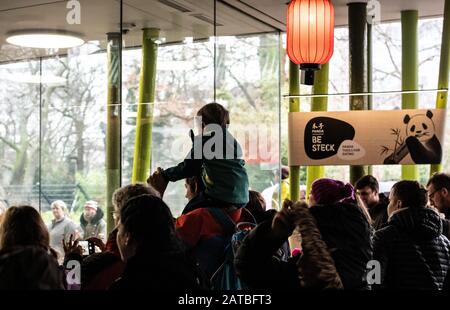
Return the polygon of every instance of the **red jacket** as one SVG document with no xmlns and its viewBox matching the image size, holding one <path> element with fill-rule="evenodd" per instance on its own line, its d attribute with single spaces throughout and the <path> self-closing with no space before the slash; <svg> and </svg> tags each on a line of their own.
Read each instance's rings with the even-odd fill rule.
<svg viewBox="0 0 450 310">
<path fill-rule="evenodd" d="M 199 241 L 223 234 L 223 229 L 220 223 L 216 221 L 211 213 L 206 208 L 201 208 L 192 211 L 186 214 L 182 215 L 176 219 L 176 229 L 179 236 L 188 246 L 193 247 L 197 245 Z M 229 211 L 226 212 L 235 223 L 242 221 L 242 208 Z"/>
</svg>

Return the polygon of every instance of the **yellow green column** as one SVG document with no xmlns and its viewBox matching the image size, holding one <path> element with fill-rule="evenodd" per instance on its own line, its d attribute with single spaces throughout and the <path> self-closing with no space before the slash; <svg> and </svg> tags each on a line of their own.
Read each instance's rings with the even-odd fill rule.
<svg viewBox="0 0 450 310">
<path fill-rule="evenodd" d="M 300 95 L 300 71 L 299 65 L 297 65 L 291 61 L 289 61 L 289 94 L 292 96 L 296 96 Z M 290 196 L 291 200 L 295 202 L 300 199 L 300 166 L 290 166 Z M 288 239 L 289 245 L 291 249 L 300 248 L 301 246 L 301 236 L 296 228 Z M 300 112 L 300 98 L 289 98 L 289 112 Z"/>
<path fill-rule="evenodd" d="M 152 132 L 156 77 L 156 70 L 158 45 L 156 42 L 159 37 L 159 29 L 151 28 L 145 28 L 143 31 L 142 54 L 142 63 L 139 88 L 139 98 L 137 116 L 135 144 L 133 166 L 132 183 L 145 182 L 149 175 L 151 166 L 152 140 Z"/>
<path fill-rule="evenodd" d="M 313 94 L 328 94 L 329 68 L 329 62 L 328 64 L 323 65 L 319 71 L 315 75 L 313 90 Z M 325 166 L 311 166 L 307 168 L 307 186 L 306 190 L 307 196 L 310 191 L 311 185 L 314 181 L 320 178 L 324 177 L 325 171 Z M 311 105 L 311 111 L 327 111 L 328 97 L 313 97 Z"/>
<path fill-rule="evenodd" d="M 289 95 L 294 96 L 300 95 L 300 74 L 299 65 L 297 65 L 291 61 L 289 61 Z M 299 200 L 300 196 L 300 166 L 290 166 L 290 192 L 291 200 L 295 202 Z M 289 98 L 289 112 L 300 112 L 300 98 Z"/>
<path fill-rule="evenodd" d="M 443 27 L 441 47 L 440 64 L 438 84 L 438 89 L 447 89 L 449 85 L 450 58 L 450 0 L 446 0 L 445 2 L 443 23 Z M 448 92 L 439 92 L 437 95 L 436 108 L 441 109 L 445 109 L 447 106 L 447 102 Z M 432 166 L 431 164 L 430 175 L 436 172 L 442 172 L 442 165 L 437 164 Z"/>
<path fill-rule="evenodd" d="M 418 10 L 407 10 L 401 12 L 402 44 L 402 91 L 418 90 Z M 402 109 L 418 109 L 418 94 L 402 94 Z M 402 180 L 418 180 L 418 169 L 417 165 L 402 165 Z"/>
<path fill-rule="evenodd" d="M 113 214 L 112 196 L 114 191 L 120 187 L 121 177 L 121 100 L 120 96 L 121 78 L 121 59 L 120 55 L 121 51 L 121 33 L 107 33 L 107 48 L 108 70 L 107 74 L 108 78 L 107 101 L 107 118 L 106 141 L 106 211 L 107 227 L 108 233 L 115 228 Z"/>
</svg>

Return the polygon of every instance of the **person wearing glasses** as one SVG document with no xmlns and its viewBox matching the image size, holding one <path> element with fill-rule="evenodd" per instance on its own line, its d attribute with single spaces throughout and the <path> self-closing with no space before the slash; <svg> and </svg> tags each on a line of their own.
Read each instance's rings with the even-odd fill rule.
<svg viewBox="0 0 450 310">
<path fill-rule="evenodd" d="M 445 219 L 443 219 L 443 234 L 448 238 L 450 238 L 450 175 L 445 173 L 435 173 L 429 180 L 427 184 L 428 196 L 429 201 L 431 206 L 436 208 L 438 211 L 444 215 Z"/>
</svg>

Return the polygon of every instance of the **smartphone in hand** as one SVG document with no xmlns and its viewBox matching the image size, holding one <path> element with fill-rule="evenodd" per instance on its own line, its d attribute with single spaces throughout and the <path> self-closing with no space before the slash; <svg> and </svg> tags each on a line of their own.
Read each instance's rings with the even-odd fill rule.
<svg viewBox="0 0 450 310">
<path fill-rule="evenodd" d="M 85 240 L 81 240 L 83 241 L 79 241 L 79 244 L 82 248 L 82 255 L 84 256 L 88 256 L 95 253 L 95 244 L 91 241 Z"/>
</svg>

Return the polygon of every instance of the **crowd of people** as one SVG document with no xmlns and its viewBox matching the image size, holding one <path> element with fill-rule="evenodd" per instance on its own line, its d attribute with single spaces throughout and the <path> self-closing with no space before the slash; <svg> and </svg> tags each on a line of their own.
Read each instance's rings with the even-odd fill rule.
<svg viewBox="0 0 450 310">
<path fill-rule="evenodd" d="M 0 211 L 0 289 L 46 289 L 121 290 L 155 289 L 191 290 L 221 288 L 215 281 L 219 271 L 224 272 L 224 253 L 233 253 L 231 270 L 247 289 L 339 289 L 362 290 L 405 289 L 450 289 L 450 175 L 443 173 L 433 175 L 425 187 L 415 181 L 403 180 L 396 183 L 388 194 L 380 192 L 378 181 L 371 175 L 364 176 L 353 185 L 338 180 L 323 178 L 314 181 L 304 200 L 292 201 L 282 186 L 280 195 L 285 198 L 279 210 L 266 208 L 266 201 L 260 193 L 249 189 L 248 178 L 240 146 L 227 130 L 230 120 L 228 111 L 219 104 L 212 103 L 203 107 L 197 114 L 202 120 L 201 134 L 196 136 L 191 132 L 193 147 L 184 161 L 174 167 L 164 169 L 159 167 L 149 177 L 146 184 L 131 184 L 116 190 L 113 196 L 115 227 L 107 237 L 102 209 L 93 201 L 87 202 L 78 227 L 66 215 L 67 206 L 61 201 L 55 201 L 51 206 L 54 218 L 47 228 L 39 213 L 30 206 L 13 206 Z M 187 204 L 180 216 L 175 218 L 164 200 L 164 192 L 169 183 L 185 179 Z M 100 249 L 99 253 L 85 254 L 80 246 L 81 239 L 88 239 Z M 302 237 L 299 248 L 290 248 L 289 239 L 295 233 Z M 236 228 L 247 224 L 243 239 L 235 242 Z M 214 145 L 213 141 L 223 141 L 222 147 L 209 149 L 215 155 L 210 157 L 204 147 Z M 81 265 L 79 277 L 73 274 L 74 261 Z M 198 145 L 203 149 L 198 157 Z"/>
<path fill-rule="evenodd" d="M 104 214 L 96 201 L 90 200 L 85 203 L 83 212 L 80 216 L 79 223 L 81 224 L 76 224 L 68 215 L 68 211 L 66 203 L 61 200 L 53 201 L 50 207 L 52 212 L 53 218 L 47 226 L 50 237 L 50 245 L 58 253 L 58 260 L 61 262 L 64 257 L 63 240 L 67 242 L 71 235 L 73 239 L 85 239 L 94 238 L 106 243 L 106 223 L 104 219 L 103 220 Z"/>
</svg>

